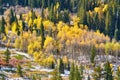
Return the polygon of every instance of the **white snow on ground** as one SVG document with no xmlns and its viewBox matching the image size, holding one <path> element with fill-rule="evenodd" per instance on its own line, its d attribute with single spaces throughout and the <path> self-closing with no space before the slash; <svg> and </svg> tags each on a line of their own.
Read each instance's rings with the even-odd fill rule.
<svg viewBox="0 0 120 80">
<path fill-rule="evenodd" d="M 8 48 L 4 47 L 6 48 L 1 48 L 0 46 L 0 50 L 4 51 Z M 8 50 L 12 50 L 15 51 L 17 49 L 12 49 L 14 48 Z"/>
<path fill-rule="evenodd" d="M 61 76 L 65 77 L 69 76 L 70 72 L 71 71 L 65 70 L 64 69 L 64 74 L 61 74 Z"/>
<path fill-rule="evenodd" d="M 64 70 L 64 73 L 67 75 L 71 74 L 70 73 L 70 71 L 66 70 Z"/>
<path fill-rule="evenodd" d="M 17 78 L 13 78 L 9 79 L 6 80 L 30 80 L 26 78 L 27 79 L 25 79 L 21 77 Z"/>
<path fill-rule="evenodd" d="M 0 71 L 9 70 L 14 70 L 15 72 L 16 68 L 13 68 L 5 67 L 1 67 Z"/>
<path fill-rule="evenodd" d="M 35 71 L 35 70 L 48 72 L 51 72 L 55 69 L 50 69 L 39 66 L 31 66 L 35 68 L 29 70 L 34 71 Z M 61 76 L 69 76 L 70 72 L 71 71 L 65 70 L 64 69 L 64 74 L 61 74 Z"/>
<path fill-rule="evenodd" d="M 33 61 L 33 58 L 28 55 L 28 53 L 20 52 L 16 51 L 16 54 L 22 55 L 28 58 Z"/>
<path fill-rule="evenodd" d="M 52 72 L 54 70 L 52 69 L 40 69 L 40 71 Z"/>
<path fill-rule="evenodd" d="M 29 70 L 34 71 L 36 70 L 39 71 L 52 72 L 54 70 L 52 69 L 45 68 L 43 67 L 38 65 L 36 66 L 31 66 L 34 67 Z"/>
<path fill-rule="evenodd" d="M 0 50 L 4 51 L 8 48 L 1 48 L 0 46 Z"/>
<path fill-rule="evenodd" d="M 48 72 L 51 72 L 55 69 L 50 69 L 39 66 L 31 66 L 35 68 L 29 70 L 34 71 L 35 71 L 35 70 Z M 64 74 L 61 74 L 61 76 L 68 76 L 70 73 L 70 71 L 66 70 L 64 70 Z"/>
<path fill-rule="evenodd" d="M 38 65 L 36 66 L 31 66 L 33 67 L 37 70 L 40 70 L 42 67 Z"/>
<path fill-rule="evenodd" d="M 16 51 L 16 49 L 8 49 L 11 51 L 15 51 L 16 53 L 17 54 L 22 55 L 33 61 L 33 58 L 27 53 Z M 1 48 L 0 46 L 0 50 L 4 51 L 8 48 Z"/>
</svg>

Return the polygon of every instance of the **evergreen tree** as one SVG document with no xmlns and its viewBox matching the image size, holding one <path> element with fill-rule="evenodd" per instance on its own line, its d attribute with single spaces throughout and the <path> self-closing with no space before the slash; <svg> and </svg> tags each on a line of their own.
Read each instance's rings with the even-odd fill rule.
<svg viewBox="0 0 120 80">
<path fill-rule="evenodd" d="M 114 35 L 114 39 L 117 40 L 119 39 L 117 39 L 118 37 L 118 29 L 115 29 Z"/>
<path fill-rule="evenodd" d="M 24 77 L 23 76 L 22 68 L 19 63 L 17 66 L 17 73 L 20 77 Z"/>
<path fill-rule="evenodd" d="M 2 6 L 3 2 L 3 0 L 0 0 L 0 6 Z"/>
<path fill-rule="evenodd" d="M 53 72 L 52 75 L 51 79 L 49 80 L 62 80 L 62 78 L 59 71 L 57 67 L 56 67 Z"/>
<path fill-rule="evenodd" d="M 52 22 L 56 23 L 57 22 L 56 15 L 57 14 L 55 10 L 54 12 L 54 5 L 52 3 L 51 6 L 49 10 L 49 17 L 48 17 Z M 58 14 L 59 14 L 59 13 L 58 12 Z M 59 15 L 58 16 L 59 18 Z"/>
<path fill-rule="evenodd" d="M 36 74 L 37 75 L 33 75 L 32 78 L 32 80 L 41 80 L 41 76 L 40 76 Z"/>
<path fill-rule="evenodd" d="M 94 80 L 100 80 L 101 78 L 101 74 L 102 70 L 100 66 L 98 66 L 94 68 L 94 72 L 93 72 L 92 76 Z"/>
<path fill-rule="evenodd" d="M 95 46 L 93 46 L 91 50 L 90 60 L 92 64 L 93 62 L 94 64 L 94 61 L 96 54 Z"/>
<path fill-rule="evenodd" d="M 51 68 L 54 69 L 55 67 L 55 65 L 53 61 L 51 64 Z"/>
<path fill-rule="evenodd" d="M 23 31 L 27 31 L 28 29 L 25 22 L 23 20 L 22 23 L 22 29 Z"/>
<path fill-rule="evenodd" d="M 80 72 L 78 68 L 78 66 L 76 66 L 75 71 L 75 79 L 73 80 L 82 80 L 81 77 Z"/>
<path fill-rule="evenodd" d="M 5 80 L 5 78 L 6 77 L 2 76 L 2 80 Z"/>
<path fill-rule="evenodd" d="M 64 73 L 64 64 L 61 58 L 60 59 L 59 70 L 60 73 Z"/>
<path fill-rule="evenodd" d="M 70 70 L 69 80 L 82 80 L 83 78 L 83 66 L 81 65 L 79 70 L 78 66 L 75 67 L 74 63 L 73 62 Z"/>
<path fill-rule="evenodd" d="M 12 24 L 15 20 L 14 12 L 12 8 L 10 11 L 10 19 L 9 23 Z"/>
<path fill-rule="evenodd" d="M 43 49 L 45 39 L 44 30 L 43 22 L 41 20 L 41 30 L 40 28 L 41 32 L 40 30 L 42 39 L 41 48 Z"/>
<path fill-rule="evenodd" d="M 79 70 L 80 68 L 80 80 L 84 79 L 83 78 L 83 72 L 84 68 L 81 64 Z"/>
<path fill-rule="evenodd" d="M 86 25 L 87 23 L 86 10 L 86 0 L 83 0 L 79 1 L 78 9 L 78 13 L 77 14 L 80 19 L 80 24 L 82 24 Z"/>
<path fill-rule="evenodd" d="M 15 19 L 15 21 L 13 22 L 17 23 L 17 28 L 16 29 L 17 35 L 20 35 L 20 29 L 18 28 L 20 28 L 17 17 L 16 18 L 16 13 L 14 17 Z"/>
<path fill-rule="evenodd" d="M 63 80 L 59 71 L 57 78 L 57 80 Z"/>
<path fill-rule="evenodd" d="M 105 26 L 106 34 L 108 35 L 109 34 L 109 30 L 111 23 L 111 18 L 109 10 L 108 10 L 106 14 L 105 22 Z"/>
<path fill-rule="evenodd" d="M 99 24 L 99 20 L 98 13 L 95 13 L 93 17 L 93 25 L 92 29 L 97 30 L 99 30 L 99 26 L 101 26 L 97 24 Z"/>
<path fill-rule="evenodd" d="M 4 11 L 3 10 L 3 6 L 2 8 L 3 4 L 3 0 L 0 0 L 0 15 L 2 15 Z"/>
<path fill-rule="evenodd" d="M 119 66 L 116 72 L 116 80 L 120 80 L 120 68 Z"/>
<path fill-rule="evenodd" d="M 70 70 L 70 62 L 68 60 L 68 65 L 67 70 L 71 71 Z"/>
<path fill-rule="evenodd" d="M 31 12 L 32 14 L 31 19 L 33 20 L 37 18 L 37 17 L 34 11 L 33 10 L 32 8 Z"/>
<path fill-rule="evenodd" d="M 68 10 L 64 10 L 64 14 L 63 21 L 66 22 L 64 23 L 69 22 L 70 18 L 69 20 L 69 11 Z"/>
<path fill-rule="evenodd" d="M 58 13 L 58 19 L 56 20 L 61 21 L 62 21 L 66 23 L 69 22 L 70 22 L 69 13 L 69 11 L 68 10 L 64 10 L 63 12 Z"/>
<path fill-rule="evenodd" d="M 2 19 L 0 25 L 0 34 L 3 33 L 5 34 L 5 25 L 6 23 L 4 17 L 2 15 Z"/>
<path fill-rule="evenodd" d="M 22 6 L 28 6 L 28 1 L 30 0 L 24 0 L 24 5 Z"/>
<path fill-rule="evenodd" d="M 7 50 L 4 52 L 5 56 L 5 62 L 8 63 L 9 63 L 10 55 L 11 54 L 9 50 L 8 51 L 8 47 Z"/>
<path fill-rule="evenodd" d="M 19 20 L 22 20 L 22 13 L 20 13 L 20 17 Z"/>
<path fill-rule="evenodd" d="M 105 76 L 106 80 L 113 80 L 112 71 L 112 69 L 111 69 L 109 61 L 107 61 L 105 65 L 105 73 L 106 71 Z"/>
<path fill-rule="evenodd" d="M 33 74 L 32 79 L 32 80 L 36 80 L 36 78 Z"/>
<path fill-rule="evenodd" d="M 75 71 L 75 66 L 73 62 L 72 65 L 70 69 L 70 71 L 69 80 L 74 80 L 75 78 L 75 73 L 74 75 Z"/>
<path fill-rule="evenodd" d="M 89 74 L 87 79 L 90 80 L 91 80 L 90 76 Z"/>
</svg>

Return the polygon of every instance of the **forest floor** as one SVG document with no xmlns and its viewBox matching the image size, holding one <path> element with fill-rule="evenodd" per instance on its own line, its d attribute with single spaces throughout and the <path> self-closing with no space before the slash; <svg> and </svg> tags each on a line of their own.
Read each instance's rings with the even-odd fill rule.
<svg viewBox="0 0 120 80">
<path fill-rule="evenodd" d="M 23 61 L 22 65 L 21 63 L 22 69 L 22 71 L 25 73 L 26 77 L 29 76 L 31 76 L 31 74 L 39 74 L 43 76 L 41 76 L 42 80 L 49 80 L 49 78 L 51 77 L 50 73 L 54 70 L 52 69 L 46 68 L 41 66 L 33 61 L 33 58 L 29 55 L 27 54 L 29 53 L 20 52 L 14 49 L 8 49 L 12 52 L 11 55 L 11 59 L 14 59 L 15 57 L 16 56 L 21 55 L 23 57 L 22 60 L 18 60 L 21 61 Z M 30 80 L 26 78 L 26 79 L 24 77 L 24 79 L 20 77 L 16 74 L 16 70 L 17 70 L 16 66 L 11 68 L 12 67 L 6 66 L 2 66 L 1 64 L 0 69 L 0 74 L 2 74 L 6 76 L 8 80 L 13 80 L 18 79 L 16 80 Z M 70 72 L 66 70 L 65 69 L 65 73 L 60 75 L 62 76 L 64 80 L 67 80 L 68 77 Z M 5 48 L 0 48 L 0 55 L 2 60 L 3 57 L 1 56 L 4 56 L 3 52 L 7 49 Z M 13 65 L 17 64 L 13 62 Z M 17 59 L 14 60 L 15 61 Z M 11 60 L 9 60 L 11 61 L 13 60 Z"/>
<path fill-rule="evenodd" d="M 23 59 L 18 61 L 23 61 L 21 65 L 22 67 L 22 71 L 23 71 L 25 75 L 24 79 L 18 76 L 16 72 L 17 69 L 16 66 L 11 68 L 12 67 L 5 66 L 1 66 L 0 70 L 0 74 L 2 74 L 6 76 L 8 80 L 16 80 L 14 79 L 21 80 L 31 80 L 27 77 L 29 76 L 33 76 L 30 74 L 40 74 L 42 79 L 43 80 L 49 80 L 51 76 L 51 75 L 50 73 L 54 70 L 52 69 L 46 68 L 41 66 L 38 64 L 34 62 L 33 57 L 28 54 L 28 53 L 17 51 L 17 50 L 13 48 L 14 49 L 9 49 L 11 52 L 11 59 L 14 59 L 12 60 L 15 61 L 16 59 L 14 60 L 15 57 L 19 55 L 23 56 L 22 57 L 22 58 Z M 84 73 L 84 80 L 88 80 L 87 79 L 88 74 L 92 74 L 93 72 L 92 68 L 88 70 L 86 70 L 88 69 L 84 70 L 85 75 Z M 63 77 L 63 80 L 68 80 L 68 79 L 70 72 L 70 71 L 65 70 L 65 73 L 60 75 Z M 3 57 L 1 56 L 4 56 L 3 52 L 7 49 L 5 48 L 0 48 L 0 55 L 2 60 Z M 113 70 L 116 71 L 118 64 L 114 64 Z M 113 56 L 109 56 L 109 59 L 115 58 Z M 13 64 L 12 62 L 12 64 L 15 65 L 13 61 Z M 101 59 L 103 58 L 99 59 L 99 62 Z M 102 67 L 102 64 L 101 65 Z"/>
</svg>

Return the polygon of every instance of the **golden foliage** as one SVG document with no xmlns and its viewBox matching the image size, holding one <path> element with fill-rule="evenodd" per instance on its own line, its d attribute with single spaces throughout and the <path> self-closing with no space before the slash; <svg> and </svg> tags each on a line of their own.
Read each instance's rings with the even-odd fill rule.
<svg viewBox="0 0 120 80">
<path fill-rule="evenodd" d="M 47 36 L 45 42 L 44 43 L 44 47 L 46 51 L 46 52 L 51 53 L 53 53 L 51 52 L 55 49 L 56 43 L 56 41 L 51 37 Z"/>
</svg>

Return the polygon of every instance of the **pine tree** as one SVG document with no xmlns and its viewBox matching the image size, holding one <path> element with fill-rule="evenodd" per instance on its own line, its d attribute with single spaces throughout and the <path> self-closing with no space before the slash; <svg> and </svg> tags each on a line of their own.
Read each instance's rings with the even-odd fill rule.
<svg viewBox="0 0 120 80">
<path fill-rule="evenodd" d="M 107 61 L 105 65 L 105 73 L 106 71 L 105 76 L 106 80 L 113 80 L 112 71 L 112 69 L 111 69 L 109 61 Z"/>
<path fill-rule="evenodd" d="M 118 37 L 118 29 L 115 29 L 114 35 L 114 39 L 117 40 L 119 39 L 117 39 Z"/>
<path fill-rule="evenodd" d="M 75 78 L 75 73 L 74 75 L 75 71 L 75 66 L 73 62 L 72 65 L 70 69 L 70 71 L 69 80 L 74 80 Z"/>
<path fill-rule="evenodd" d="M 8 51 L 8 47 L 7 50 L 4 52 L 5 56 L 5 62 L 8 63 L 9 63 L 10 55 L 11 54 L 9 50 Z"/>
<path fill-rule="evenodd" d="M 36 80 L 36 78 L 33 74 L 32 79 L 32 80 Z"/>
<path fill-rule="evenodd" d="M 0 0 L 0 14 L 3 14 L 3 8 L 4 0 Z"/>
<path fill-rule="evenodd" d="M 0 0 L 0 7 L 3 3 L 3 0 Z"/>
<path fill-rule="evenodd" d="M 59 71 L 57 67 L 56 67 L 53 72 L 52 75 L 51 79 L 49 80 L 62 80 L 62 78 Z"/>
<path fill-rule="evenodd" d="M 111 18 L 109 10 L 108 10 L 106 14 L 105 23 L 105 27 L 106 33 L 108 36 L 109 32 L 109 28 L 111 24 Z"/>
<path fill-rule="evenodd" d="M 6 77 L 2 76 L 2 80 L 5 80 L 5 78 Z"/>
<path fill-rule="evenodd" d="M 6 23 L 4 17 L 2 15 L 2 19 L 0 25 L 0 34 L 3 33 L 5 34 L 5 25 Z"/>
<path fill-rule="evenodd" d="M 31 19 L 33 20 L 37 18 L 35 13 L 32 8 L 31 12 L 32 14 Z"/>
<path fill-rule="evenodd" d="M 77 14 L 80 19 L 80 24 L 82 24 L 86 25 L 87 23 L 87 19 L 86 15 L 87 17 L 86 12 L 86 0 L 82 0 L 78 2 L 80 3 L 79 4 L 78 7 L 79 5 L 78 9 L 78 13 Z"/>
<path fill-rule="evenodd" d="M 24 0 L 24 6 L 28 6 L 28 0 Z"/>
<path fill-rule="evenodd" d="M 17 73 L 20 77 L 24 77 L 23 76 L 22 68 L 19 63 L 17 66 Z"/>
<path fill-rule="evenodd" d="M 37 75 L 33 75 L 32 78 L 32 80 L 41 80 L 41 76 Z"/>
<path fill-rule="evenodd" d="M 14 12 L 12 8 L 10 11 L 10 19 L 9 23 L 12 24 L 15 20 Z"/>
<path fill-rule="evenodd" d="M 63 21 L 66 22 L 64 23 L 69 22 L 70 18 L 69 20 L 69 11 L 68 10 L 64 10 L 64 14 Z"/>
<path fill-rule="evenodd" d="M 71 71 L 70 70 L 70 62 L 68 60 L 68 65 L 67 70 Z"/>
<path fill-rule="evenodd" d="M 50 1 L 52 0 L 48 0 L 48 10 L 50 10 Z"/>
<path fill-rule="evenodd" d="M 95 46 L 93 46 L 91 50 L 91 54 L 90 59 L 91 63 L 94 63 L 94 60 L 96 55 Z"/>
<path fill-rule="evenodd" d="M 82 80 L 81 77 L 80 72 L 78 68 L 78 66 L 76 66 L 75 71 L 75 80 Z"/>
<path fill-rule="evenodd" d="M 49 20 L 52 20 L 50 21 L 55 22 L 55 16 L 56 14 L 54 12 L 54 5 L 52 3 L 49 10 L 49 18 L 48 16 Z"/>
<path fill-rule="evenodd" d="M 102 71 L 100 66 L 98 66 L 94 68 L 94 73 L 93 71 L 92 76 L 94 80 L 100 80 L 101 78 L 101 71 Z"/>
<path fill-rule="evenodd" d="M 116 72 L 116 80 L 120 80 L 120 68 L 119 66 Z"/>
<path fill-rule="evenodd" d="M 59 71 L 57 78 L 57 80 L 63 80 Z"/>
<path fill-rule="evenodd" d="M 53 61 L 51 64 L 51 68 L 54 69 L 55 67 L 55 65 Z"/>
<path fill-rule="evenodd" d="M 28 30 L 25 22 L 23 20 L 22 23 L 22 29 L 23 31 L 27 31 Z"/>
<path fill-rule="evenodd" d="M 80 80 L 84 79 L 83 78 L 83 72 L 84 68 L 81 64 L 79 70 L 80 68 Z"/>
<path fill-rule="evenodd" d="M 45 6 L 45 1 L 44 0 L 40 0 L 42 1 L 42 10 Z"/>
<path fill-rule="evenodd" d="M 41 30 L 40 28 L 41 32 L 40 30 L 42 39 L 41 48 L 43 49 L 45 39 L 44 30 L 43 22 L 41 20 Z"/>
<path fill-rule="evenodd" d="M 14 19 L 15 17 L 15 21 L 14 21 L 17 25 L 16 30 L 18 37 L 20 35 L 20 31 L 19 26 L 20 28 L 18 21 L 16 14 L 15 13 Z"/>
<path fill-rule="evenodd" d="M 64 73 L 64 64 L 61 58 L 60 59 L 59 70 L 60 73 Z"/>
<path fill-rule="evenodd" d="M 91 80 L 90 75 L 88 75 L 88 80 Z"/>
<path fill-rule="evenodd" d="M 19 20 L 22 20 L 22 13 L 20 13 L 20 17 Z"/>
</svg>

